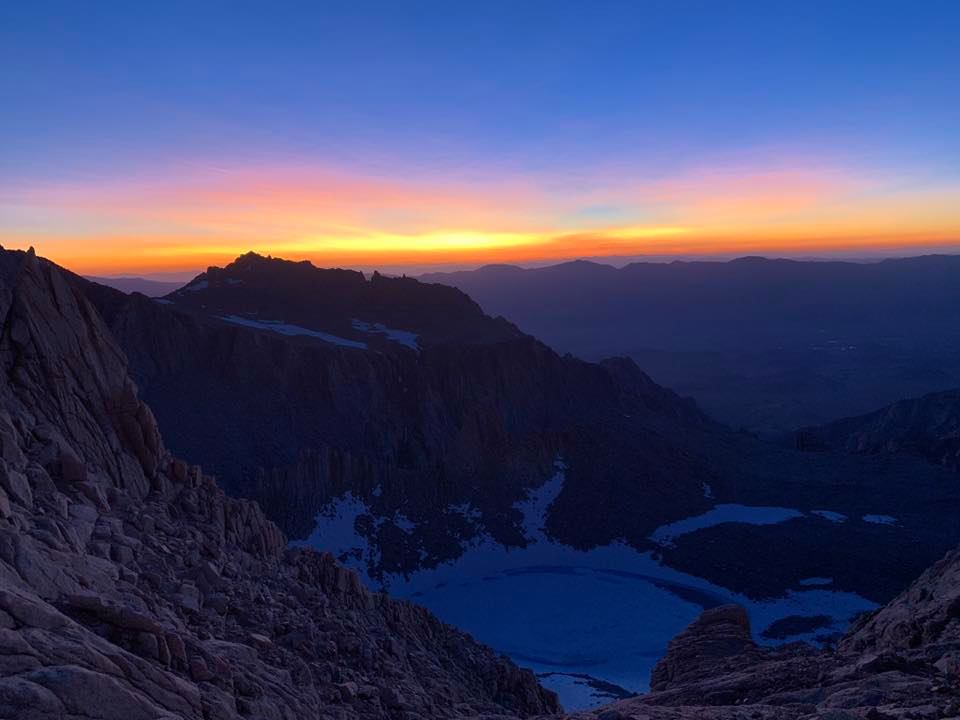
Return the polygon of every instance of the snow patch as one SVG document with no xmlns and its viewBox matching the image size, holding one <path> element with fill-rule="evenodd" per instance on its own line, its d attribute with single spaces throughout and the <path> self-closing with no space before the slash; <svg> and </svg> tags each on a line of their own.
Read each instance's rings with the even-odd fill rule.
<svg viewBox="0 0 960 720">
<path fill-rule="evenodd" d="M 721 504 L 701 515 L 684 519 L 659 527 L 649 538 L 657 543 L 666 546 L 671 546 L 676 538 L 694 531 L 727 523 L 741 523 L 757 525 L 777 524 L 795 518 L 804 517 L 803 513 L 798 510 L 778 507 L 750 506 L 735 504 Z"/>
<path fill-rule="evenodd" d="M 411 534 L 416 528 L 416 524 L 405 515 L 399 512 L 394 515 L 392 521 L 397 527 L 407 534 Z"/>
<path fill-rule="evenodd" d="M 574 673 L 548 672 L 537 675 L 541 685 L 557 693 L 561 699 L 561 703 L 565 709 L 590 709 L 632 696 L 634 694 L 585 674 Z"/>
<path fill-rule="evenodd" d="M 800 579 L 799 584 L 803 586 L 824 586 L 833 584 L 833 578 L 813 577 Z"/>
<path fill-rule="evenodd" d="M 206 289 L 209 287 L 209 283 L 206 279 L 187 286 L 180 290 L 179 292 L 198 292 Z"/>
<path fill-rule="evenodd" d="M 523 516 L 522 525 L 526 539 L 530 541 L 538 541 L 546 539 L 545 532 L 546 518 L 550 507 L 562 491 L 564 480 L 564 474 L 562 470 L 556 473 L 553 477 L 538 488 L 528 491 L 526 500 L 514 503 L 513 507 L 521 512 Z"/>
<path fill-rule="evenodd" d="M 714 494 L 712 488 L 708 483 L 704 482 L 702 485 L 703 498 L 710 500 L 714 499 Z"/>
<path fill-rule="evenodd" d="M 584 709 L 611 700 L 597 696 L 605 682 L 631 692 L 647 691 L 651 668 L 665 652 L 668 642 L 698 616 L 703 609 L 733 602 L 747 607 L 754 628 L 761 629 L 784 617 L 826 615 L 834 620 L 830 629 L 843 632 L 853 616 L 876 605 L 854 594 L 814 588 L 788 592 L 781 598 L 761 602 L 660 564 L 651 552 L 641 553 L 620 542 L 583 552 L 548 539 L 543 530 L 550 507 L 562 490 L 565 474 L 561 471 L 514 506 L 521 511 L 529 544 L 522 548 L 502 546 L 485 534 L 466 546 L 458 559 L 405 576 L 389 575 L 381 584 L 394 596 L 422 604 L 440 617 L 538 673 L 548 687 L 557 691 L 566 710 Z M 749 508 L 752 512 L 736 516 L 779 522 L 802 514 L 795 510 Z M 479 523 L 479 510 L 465 503 L 447 508 Z M 758 636 L 756 641 L 770 645 L 778 643 Z"/>
<path fill-rule="evenodd" d="M 392 341 L 419 352 L 420 348 L 419 343 L 419 336 L 412 332 L 390 328 L 381 323 L 369 323 L 356 319 L 352 319 L 352 325 L 354 329 L 370 334 L 380 334 L 386 337 L 386 339 Z"/>
<path fill-rule="evenodd" d="M 173 304 L 173 301 L 163 298 L 152 298 L 155 302 L 160 304 L 167 305 Z"/>
<path fill-rule="evenodd" d="M 291 542 L 293 546 L 310 547 L 329 552 L 340 560 L 343 565 L 356 571 L 367 584 L 373 584 L 368 574 L 368 568 L 379 564 L 380 558 L 379 550 L 370 544 L 369 539 L 358 530 L 357 523 L 360 518 L 370 514 L 369 508 L 363 500 L 348 492 L 342 496 L 328 503 L 321 509 L 316 518 L 316 526 L 307 540 Z"/>
<path fill-rule="evenodd" d="M 847 521 L 848 517 L 845 515 L 837 512 L 826 510 L 815 510 L 811 513 L 835 523 L 842 523 Z"/>
<path fill-rule="evenodd" d="M 469 547 L 459 559 L 403 577 L 392 576 L 383 582 L 393 596 L 411 600 L 538 673 L 558 673 L 589 676 L 635 692 L 647 691 L 650 671 L 665 651 L 669 641 L 706 608 L 733 602 L 747 607 L 754 628 L 761 629 L 784 617 L 826 615 L 833 619 L 831 627 L 811 634 L 845 630 L 852 616 L 876 606 L 858 595 L 815 588 L 788 592 L 781 598 L 760 602 L 663 565 L 649 553 L 641 553 L 621 543 L 582 551 L 540 538 L 523 548 L 507 548 L 488 538 Z M 593 705 L 582 683 L 559 679 L 549 686 L 560 692 L 562 705 L 570 711 Z M 757 636 L 757 641 L 770 646 L 779 642 Z"/>
<path fill-rule="evenodd" d="M 259 329 L 267 330 L 288 336 L 304 336 L 316 338 L 329 343 L 341 346 L 359 349 L 367 349 L 366 343 L 350 340 L 327 333 L 285 323 L 281 321 L 267 320 L 255 320 L 234 315 L 220 316 L 220 319 L 233 324 Z"/>
<path fill-rule="evenodd" d="M 557 691 L 566 710 L 578 710 L 609 702 L 612 698 L 602 696 L 614 686 L 633 693 L 647 691 L 651 668 L 663 655 L 670 640 L 696 618 L 703 609 L 734 602 L 747 608 L 759 644 L 776 645 L 779 641 L 761 637 L 758 631 L 785 617 L 827 615 L 833 623 L 799 639 L 811 639 L 830 631 L 843 632 L 854 615 L 877 606 L 858 595 L 811 586 L 771 600 L 758 601 L 664 565 L 650 552 L 641 553 L 621 542 L 589 550 L 578 550 L 548 539 L 543 529 L 551 506 L 562 491 L 565 473 L 560 468 L 555 475 L 514 506 L 523 514 L 523 529 L 529 541 L 525 547 L 504 547 L 484 533 L 465 545 L 460 558 L 406 575 L 392 574 L 372 583 L 363 560 L 379 560 L 357 528 L 358 519 L 371 513 L 366 505 L 348 493 L 318 515 L 318 527 L 304 544 L 322 549 L 347 551 L 347 561 L 373 589 L 388 589 L 391 595 L 417 603 L 537 673 L 546 686 Z M 749 508 L 723 513 L 738 520 L 780 522 L 803 514 L 782 508 Z M 446 508 L 480 527 L 481 511 L 467 502 Z M 378 528 L 386 519 L 369 518 L 369 527 Z M 405 520 L 399 513 L 392 520 L 401 527 Z"/>
<path fill-rule="evenodd" d="M 482 513 L 480 510 L 469 503 L 460 503 L 462 504 L 448 506 L 447 511 L 458 514 L 468 521 L 475 524 L 479 522 L 482 518 Z"/>
<path fill-rule="evenodd" d="M 877 514 L 869 514 L 862 517 L 863 521 L 874 524 L 878 524 L 892 526 L 898 524 L 898 518 L 889 515 Z"/>
</svg>

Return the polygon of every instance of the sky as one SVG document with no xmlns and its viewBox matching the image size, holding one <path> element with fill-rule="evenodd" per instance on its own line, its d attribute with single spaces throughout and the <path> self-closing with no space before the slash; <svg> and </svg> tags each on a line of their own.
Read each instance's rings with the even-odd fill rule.
<svg viewBox="0 0 960 720">
<path fill-rule="evenodd" d="M 779 255 L 901 255 L 960 250 L 960 3 L 953 0 L 791 2 L 552 0 L 286 2 L 55 2 L 11 0 L 0 7 L 0 244 L 36 251 L 79 272 L 94 274 L 173 274 L 224 263 L 248 250 L 345 267 L 469 267 L 490 262 L 542 263 L 581 257 Z"/>
</svg>

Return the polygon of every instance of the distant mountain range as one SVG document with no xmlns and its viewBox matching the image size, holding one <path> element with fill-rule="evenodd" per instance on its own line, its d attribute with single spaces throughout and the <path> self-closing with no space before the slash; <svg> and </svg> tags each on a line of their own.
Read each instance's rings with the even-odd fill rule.
<svg viewBox="0 0 960 720">
<path fill-rule="evenodd" d="M 421 280 L 459 286 L 492 315 L 502 315 L 558 350 L 592 360 L 612 355 L 630 355 L 659 382 L 695 399 L 711 414 L 732 425 L 763 433 L 779 433 L 869 411 L 902 398 L 960 386 L 960 329 L 954 309 L 960 305 L 960 256 L 939 255 L 867 263 L 776 260 L 752 257 L 724 262 L 634 263 L 621 268 L 581 261 L 534 269 L 495 265 L 472 271 L 423 275 Z"/>
<path fill-rule="evenodd" d="M 138 277 L 105 277 L 87 276 L 88 280 L 111 287 L 128 294 L 133 293 L 140 293 L 149 297 L 161 297 L 175 291 L 184 285 L 184 282 L 156 280 Z"/>
</svg>

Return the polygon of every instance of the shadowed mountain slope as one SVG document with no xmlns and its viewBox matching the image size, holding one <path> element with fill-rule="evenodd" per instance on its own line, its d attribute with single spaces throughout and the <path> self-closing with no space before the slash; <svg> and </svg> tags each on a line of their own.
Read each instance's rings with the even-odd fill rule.
<svg viewBox="0 0 960 720">
<path fill-rule="evenodd" d="M 366 519 L 355 526 L 366 549 L 362 562 L 373 576 L 409 572 L 459 557 L 469 543 L 487 536 L 506 546 L 526 546 L 518 504 L 553 475 L 558 457 L 566 467 L 563 487 L 546 514 L 546 531 L 556 541 L 582 549 L 623 541 L 638 550 L 654 550 L 673 566 L 763 598 L 797 586 L 825 556 L 836 587 L 884 601 L 957 540 L 960 528 L 954 509 L 960 496 L 950 477 L 917 461 L 873 462 L 868 458 L 814 456 L 768 445 L 709 420 L 690 402 L 655 384 L 627 358 L 591 363 L 558 354 L 503 320 L 489 318 L 460 291 L 403 278 L 391 279 L 248 255 L 223 269 L 213 268 L 159 303 L 80 281 L 130 358 L 133 375 L 165 428 L 171 447 L 214 472 L 231 492 L 260 500 L 269 515 L 296 539 L 309 536 L 319 511 L 348 497 L 363 504 Z M 774 525 L 716 525 L 685 534 L 667 547 L 649 537 L 660 526 L 707 512 L 723 502 L 796 508 L 797 519 Z M 859 519 L 870 514 L 897 515 L 897 525 L 882 527 Z M 856 520 L 837 524 L 813 513 L 831 510 Z M 760 548 L 754 558 L 743 557 L 744 542 Z"/>
<path fill-rule="evenodd" d="M 954 470 L 960 470 L 960 389 L 903 400 L 868 414 L 836 421 L 822 426 L 802 429 L 798 435 L 798 443 L 814 449 L 831 449 L 835 451 L 860 454 L 885 455 L 897 454 L 921 457 L 932 463 Z"/>
<path fill-rule="evenodd" d="M 953 309 L 960 304 L 960 256 L 939 255 L 866 263 L 780 260 L 748 257 L 726 262 L 633 263 L 621 268 L 582 261 L 535 269 L 491 265 L 474 271 L 424 275 L 422 280 L 451 284 L 467 292 L 488 312 L 506 317 L 556 349 L 593 360 L 612 355 L 630 355 L 659 382 L 695 398 L 708 413 L 734 426 L 766 433 L 789 432 L 796 428 L 866 412 L 884 403 L 960 385 L 960 332 Z"/>
<path fill-rule="evenodd" d="M 250 502 L 228 498 L 202 470 L 176 459 L 164 448 L 154 418 L 126 374 L 126 360 L 96 310 L 78 290 L 74 279 L 30 253 L 0 251 L 0 362 L 3 368 L 0 402 L 0 717 L 22 720 L 185 720 L 247 718 L 517 717 L 555 710 L 555 697 L 540 688 L 533 677 L 417 607 L 370 592 L 327 554 L 287 549 L 284 535 Z"/>
</svg>

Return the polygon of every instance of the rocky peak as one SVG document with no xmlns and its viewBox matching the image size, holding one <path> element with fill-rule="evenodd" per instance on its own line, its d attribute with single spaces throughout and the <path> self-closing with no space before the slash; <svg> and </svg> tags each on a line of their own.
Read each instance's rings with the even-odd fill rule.
<svg viewBox="0 0 960 720">
<path fill-rule="evenodd" d="M 108 329 L 90 303 L 64 277 L 57 267 L 37 257 L 32 249 L 25 253 L 4 252 L 0 279 L 5 321 L 0 339 L 0 357 L 12 396 L 37 419 L 37 432 L 51 443 L 49 467 L 57 477 L 64 475 L 81 483 L 89 476 L 112 480 L 142 497 L 149 488 L 149 478 L 156 473 L 163 451 L 157 427 L 150 410 L 138 399 L 136 389 L 127 374 L 125 357 L 113 342 Z"/>
<path fill-rule="evenodd" d="M 724 605 L 704 612 L 693 623 L 671 641 L 666 654 L 653 669 L 651 677 L 651 689 L 655 691 L 666 690 L 701 676 L 706 672 L 715 672 L 723 659 L 740 655 L 756 648 L 751 636 L 749 619 L 746 610 L 738 605 Z"/>
<path fill-rule="evenodd" d="M 388 277 L 375 272 L 368 281 L 361 272 L 341 269 L 321 269 L 306 261 L 298 262 L 248 253 L 224 267 L 212 267 L 166 299 L 181 308 L 210 317 L 260 325 L 319 340 L 355 348 L 373 343 L 378 350 L 397 349 L 396 345 L 377 343 L 377 337 L 395 338 L 416 336 L 420 346 L 455 342 L 472 344 L 498 342 L 522 337 L 520 332 L 505 320 L 489 318 L 464 292 L 445 286 L 425 284 L 408 277 Z"/>
</svg>

